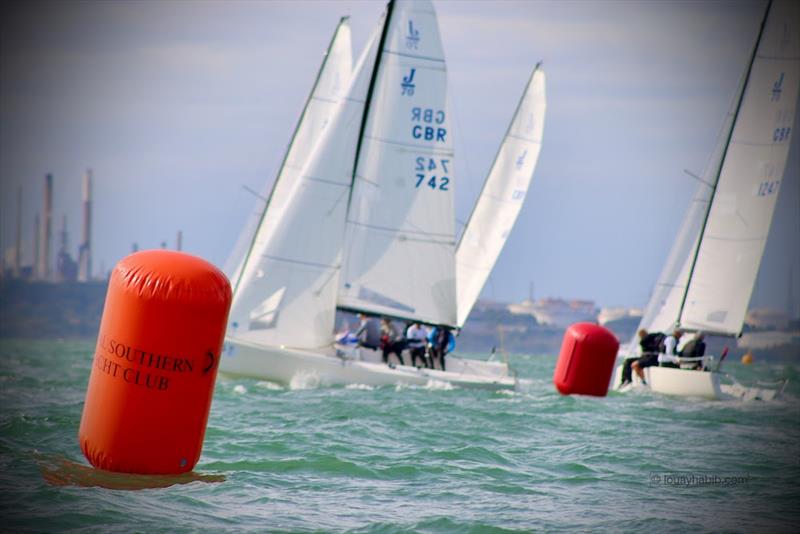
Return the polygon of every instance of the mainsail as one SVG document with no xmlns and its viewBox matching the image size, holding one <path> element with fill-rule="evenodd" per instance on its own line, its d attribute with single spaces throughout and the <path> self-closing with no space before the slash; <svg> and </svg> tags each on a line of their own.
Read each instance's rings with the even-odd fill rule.
<svg viewBox="0 0 800 534">
<path fill-rule="evenodd" d="M 544 127 L 545 103 L 545 76 L 538 63 L 531 76 L 501 145 L 490 172 L 456 250 L 456 266 L 458 327 L 463 325 L 495 264 L 522 207 L 539 155 Z"/>
<path fill-rule="evenodd" d="M 336 290 L 340 265 L 345 213 L 350 186 L 356 141 L 362 117 L 368 84 L 377 47 L 374 35 L 371 43 L 360 58 L 350 86 L 318 140 L 308 154 L 308 161 L 285 191 L 285 202 L 278 208 L 272 203 L 264 219 L 275 221 L 270 229 L 262 221 L 264 240 L 257 237 L 242 271 L 240 282 L 231 307 L 229 333 L 249 341 L 265 345 L 304 348 L 319 348 L 330 344 L 334 325 Z"/>
<path fill-rule="evenodd" d="M 390 4 L 371 86 L 368 107 L 359 148 L 347 218 L 344 257 L 338 299 L 339 308 L 439 324 L 456 325 L 455 270 L 454 265 L 455 233 L 453 149 L 446 98 L 446 69 L 435 11 L 429 0 L 412 2 L 401 0 Z"/>
<path fill-rule="evenodd" d="M 736 335 L 740 333 L 756 278 L 772 219 L 788 154 L 800 79 L 800 6 L 795 2 L 775 2 L 767 18 L 750 73 L 697 254 L 680 320 L 684 327 Z"/>
<path fill-rule="evenodd" d="M 738 335 L 741 331 L 768 234 L 788 154 L 800 79 L 800 4 L 780 1 L 768 5 L 753 55 L 730 117 L 719 153 L 699 187 L 641 323 L 642 328 L 664 331 L 674 326 L 724 335 Z"/>
</svg>

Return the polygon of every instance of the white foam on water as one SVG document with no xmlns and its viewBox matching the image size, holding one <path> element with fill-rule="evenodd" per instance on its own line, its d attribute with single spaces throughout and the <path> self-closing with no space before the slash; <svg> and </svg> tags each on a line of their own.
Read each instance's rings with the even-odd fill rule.
<svg viewBox="0 0 800 534">
<path fill-rule="evenodd" d="M 257 387 L 264 389 L 276 391 L 281 391 L 285 389 L 284 386 L 275 382 L 267 381 L 260 381 L 256 383 Z"/>
<path fill-rule="evenodd" d="M 376 387 L 365 384 L 350 384 L 345 387 L 345 388 L 351 390 L 358 390 L 371 391 L 375 389 L 375 388 Z"/>
<path fill-rule="evenodd" d="M 431 390 L 439 390 L 450 391 L 455 389 L 452 383 L 446 381 L 442 381 L 433 379 L 429 379 L 427 383 L 425 384 L 424 389 Z"/>
<path fill-rule="evenodd" d="M 245 394 L 247 393 L 247 389 L 244 385 L 238 384 L 233 388 L 233 392 L 237 394 Z"/>
<path fill-rule="evenodd" d="M 298 390 L 317 389 L 321 384 L 320 378 L 316 373 L 299 372 L 293 376 L 290 382 L 289 387 L 290 390 Z"/>
</svg>

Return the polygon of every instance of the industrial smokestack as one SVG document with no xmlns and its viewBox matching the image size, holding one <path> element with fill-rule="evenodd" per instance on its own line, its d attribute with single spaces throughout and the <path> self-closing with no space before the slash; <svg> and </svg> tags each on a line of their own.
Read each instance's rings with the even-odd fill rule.
<svg viewBox="0 0 800 534">
<path fill-rule="evenodd" d="M 50 280 L 51 276 L 50 252 L 52 233 L 52 204 L 53 178 L 52 174 L 47 174 L 46 177 L 44 191 L 44 219 L 41 229 L 40 248 L 37 267 L 37 277 L 41 280 Z"/>
<path fill-rule="evenodd" d="M 35 215 L 34 230 L 34 247 L 33 245 L 34 257 L 32 275 L 34 278 L 38 276 L 39 261 L 40 245 L 40 216 L 38 213 Z"/>
<path fill-rule="evenodd" d="M 14 269 L 14 277 L 18 279 L 21 275 L 21 261 L 22 239 L 22 188 L 18 187 L 17 204 L 17 215 L 16 238 L 15 248 Z"/>
<path fill-rule="evenodd" d="M 78 280 L 82 282 L 86 282 L 90 280 L 92 275 L 91 262 L 91 215 L 92 193 L 92 170 L 88 168 L 83 178 L 83 222 L 81 240 L 79 251 L 79 259 Z"/>
<path fill-rule="evenodd" d="M 182 250 L 182 231 L 179 230 L 177 233 L 176 244 L 176 248 L 177 252 Z"/>
</svg>

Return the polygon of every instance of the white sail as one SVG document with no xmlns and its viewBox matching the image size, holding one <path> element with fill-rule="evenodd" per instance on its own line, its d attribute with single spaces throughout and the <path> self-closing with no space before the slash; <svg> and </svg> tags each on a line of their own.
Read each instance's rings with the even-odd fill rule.
<svg viewBox="0 0 800 534">
<path fill-rule="evenodd" d="M 272 203 L 261 227 L 253 247 L 242 271 L 241 281 L 232 303 L 228 333 L 242 340 L 262 345 L 302 348 L 318 348 L 331 344 L 334 325 L 335 305 L 346 209 L 351 182 L 356 143 L 363 113 L 367 89 L 377 48 L 374 35 L 373 40 L 360 59 L 350 86 L 308 157 L 308 161 L 286 190 L 285 201 L 279 205 Z M 265 228 L 266 221 L 274 221 L 272 228 Z M 302 162 L 292 158 L 295 165 Z"/>
<path fill-rule="evenodd" d="M 488 177 L 456 250 L 456 266 L 458 327 L 463 325 L 495 264 L 520 211 L 533 175 L 540 150 L 544 126 L 545 104 L 545 76 L 538 64 L 533 72 L 493 164 Z"/>
<path fill-rule="evenodd" d="M 764 24 L 720 175 L 693 267 L 680 321 L 683 327 L 733 335 L 740 333 L 763 253 L 787 159 L 800 81 L 800 3 L 776 1 L 772 5 Z"/>
<path fill-rule="evenodd" d="M 456 323 L 454 252 L 455 215 L 454 204 L 453 150 L 446 99 L 446 70 L 435 12 L 429 1 L 401 1 L 390 10 L 359 154 L 348 215 L 345 254 L 338 303 L 341 308 L 451 325 Z"/>
<path fill-rule="evenodd" d="M 744 70 L 720 131 L 715 149 L 700 179 L 663 269 L 654 288 L 637 330 L 643 328 L 650 332 L 668 332 L 677 326 L 681 307 L 687 288 L 691 266 L 697 251 L 700 234 L 709 209 L 709 204 L 715 189 L 738 108 L 744 89 L 750 65 Z M 635 333 L 632 341 L 634 348 L 638 343 L 638 337 Z"/>
<path fill-rule="evenodd" d="M 234 291 L 238 290 L 243 267 L 251 251 L 260 243 L 264 243 L 279 221 L 277 216 L 284 208 L 291 187 L 337 109 L 337 105 L 349 87 L 353 61 L 352 55 L 351 32 L 348 17 L 343 17 L 337 26 L 292 137 L 277 177 L 271 187 L 264 190 L 255 208 L 246 221 L 245 226 L 225 266 L 225 270 L 234 286 Z"/>
</svg>

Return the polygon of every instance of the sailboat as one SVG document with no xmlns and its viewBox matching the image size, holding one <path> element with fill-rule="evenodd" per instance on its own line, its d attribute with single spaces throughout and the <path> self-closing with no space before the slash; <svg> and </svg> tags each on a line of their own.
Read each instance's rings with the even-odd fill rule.
<svg viewBox="0 0 800 534">
<path fill-rule="evenodd" d="M 770 227 L 788 156 L 800 80 L 800 4 L 775 0 L 767 6 L 751 56 L 722 129 L 718 145 L 703 176 L 698 177 L 699 184 L 638 328 L 653 332 L 670 332 L 676 328 L 689 332 L 702 332 L 706 335 L 740 337 Z M 733 397 L 772 399 L 779 390 L 745 387 L 720 371 L 722 358 L 705 357 L 703 371 L 684 368 L 650 367 L 645 369 L 646 387 L 657 393 L 716 399 Z M 613 385 L 619 384 L 622 374 L 619 366 Z M 639 340 L 635 337 L 628 350 L 632 354 Z M 634 376 L 634 387 L 642 383 Z M 690 362 L 682 367 L 693 367 L 695 362 Z"/>
<path fill-rule="evenodd" d="M 349 32 L 343 19 L 334 36 L 272 192 L 259 213 L 255 229 L 245 229 L 246 243 L 231 262 L 234 293 L 220 372 L 290 384 L 297 380 L 325 385 L 358 384 L 377 385 L 447 383 L 459 386 L 497 389 L 514 388 L 518 381 L 505 362 L 464 359 L 449 355 L 446 370 L 384 364 L 375 352 L 338 346 L 334 337 L 336 310 L 459 329 L 500 252 L 526 194 L 541 143 L 544 107 L 544 73 L 536 65 L 460 243 L 455 243 L 454 156 L 447 96 L 446 68 L 435 11 L 430 1 L 391 0 L 368 44 L 351 72 L 344 50 L 349 48 Z M 349 80 L 345 89 L 338 93 L 328 82 L 335 76 Z M 317 102 L 329 102 L 333 106 L 313 107 Z M 473 268 L 464 275 L 459 267 Z"/>
</svg>

